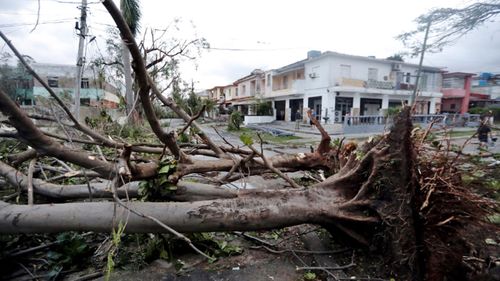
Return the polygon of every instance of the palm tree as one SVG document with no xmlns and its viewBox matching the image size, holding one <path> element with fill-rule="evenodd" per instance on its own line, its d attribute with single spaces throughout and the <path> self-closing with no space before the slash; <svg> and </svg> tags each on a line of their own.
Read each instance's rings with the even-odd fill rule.
<svg viewBox="0 0 500 281">
<path fill-rule="evenodd" d="M 130 54 L 126 42 L 122 42 L 122 56 L 124 69 L 125 81 L 125 91 L 126 109 L 127 115 L 132 123 L 136 123 L 137 117 L 134 108 L 134 98 L 132 86 L 132 80 L 131 67 Z M 139 29 L 139 23 L 141 15 L 139 4 L 139 0 L 121 0 L 120 8 L 123 16 L 129 27 L 131 31 L 134 36 L 138 33 Z"/>
</svg>

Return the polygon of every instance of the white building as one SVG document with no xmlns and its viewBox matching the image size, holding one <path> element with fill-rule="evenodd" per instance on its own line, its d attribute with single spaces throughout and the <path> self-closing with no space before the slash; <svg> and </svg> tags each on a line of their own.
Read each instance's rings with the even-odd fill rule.
<svg viewBox="0 0 500 281">
<path fill-rule="evenodd" d="M 343 118 L 347 113 L 352 116 L 383 115 L 389 107 L 396 107 L 408 102 L 415 86 L 418 69 L 418 65 L 396 61 L 375 58 L 342 54 L 328 51 L 323 53 L 319 51 L 309 51 L 306 59 L 298 61 L 280 68 L 267 71 L 256 69 L 251 74 L 236 81 L 222 90 L 225 98 L 225 103 L 235 107 L 246 115 L 252 115 L 252 105 L 259 100 L 272 102 L 276 120 L 294 121 L 298 111 L 304 119 L 308 108 L 312 109 L 319 120 L 330 122 L 343 122 Z M 440 110 L 441 96 L 442 73 L 441 69 L 434 67 L 423 66 L 417 96 L 416 112 L 423 114 L 433 114 Z"/>
<path fill-rule="evenodd" d="M 304 117 L 306 108 L 312 109 L 320 120 L 327 116 L 330 121 L 342 122 L 344 116 L 348 113 L 352 116 L 377 115 L 383 115 L 389 107 L 400 106 L 409 100 L 415 86 L 418 65 L 395 61 L 329 52 L 309 51 L 307 59 L 300 61 L 270 72 L 272 76 L 272 85 L 266 88 L 265 98 L 273 101 L 277 120 L 293 121 L 298 110 Z M 417 113 L 435 113 L 439 108 L 442 95 L 440 91 L 441 83 L 441 69 L 423 66 L 416 108 Z"/>
</svg>

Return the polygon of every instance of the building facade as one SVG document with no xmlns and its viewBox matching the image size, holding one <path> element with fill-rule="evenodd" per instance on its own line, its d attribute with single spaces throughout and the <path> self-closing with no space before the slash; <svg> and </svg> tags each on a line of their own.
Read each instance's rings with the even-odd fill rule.
<svg viewBox="0 0 500 281">
<path fill-rule="evenodd" d="M 309 51 L 306 59 L 295 62 L 280 68 L 267 71 L 255 70 L 249 75 L 238 80 L 224 89 L 226 103 L 236 106 L 245 114 L 251 114 L 251 104 L 259 100 L 271 102 L 275 112 L 275 120 L 294 121 L 297 117 L 306 118 L 307 110 L 311 109 L 318 120 L 329 123 L 334 122 L 341 123 L 346 115 L 355 116 L 378 115 L 384 115 L 389 108 L 403 105 L 409 101 L 414 89 L 418 70 L 418 65 L 396 61 L 343 54 L 332 52 Z M 416 113 L 431 114 L 439 112 L 442 94 L 441 92 L 442 72 L 439 68 L 423 66 L 416 101 Z"/>
<path fill-rule="evenodd" d="M 246 115 L 251 115 L 255 114 L 254 105 L 265 97 L 265 72 L 259 69 L 255 69 L 248 75 L 235 81 L 232 85 L 225 86 L 223 90 L 224 98 L 224 102 L 227 107 L 232 107 Z"/>
<path fill-rule="evenodd" d="M 82 106 L 101 106 L 107 108 L 118 108 L 120 100 L 118 95 L 119 91 L 114 87 L 107 83 L 95 73 L 91 69 L 87 68 L 82 77 L 80 88 L 80 102 Z M 76 85 L 76 66 L 68 65 L 37 63 L 32 63 L 31 66 L 36 73 L 44 80 L 53 91 L 61 97 L 72 101 L 74 97 Z M 37 97 L 49 98 L 49 93 L 42 84 L 30 75 L 25 75 L 17 81 L 16 94 L 20 103 L 26 105 L 35 105 Z"/>
</svg>

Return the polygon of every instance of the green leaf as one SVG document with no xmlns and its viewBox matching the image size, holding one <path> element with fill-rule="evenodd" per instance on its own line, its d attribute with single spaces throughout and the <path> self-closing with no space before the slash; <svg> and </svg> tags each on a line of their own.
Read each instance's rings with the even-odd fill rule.
<svg viewBox="0 0 500 281">
<path fill-rule="evenodd" d="M 253 140 L 251 136 L 249 134 L 243 133 L 245 134 L 240 135 L 240 139 L 243 143 L 244 144 L 248 146 L 252 145 L 253 144 Z"/>
<path fill-rule="evenodd" d="M 170 170 L 171 166 L 170 168 L 170 165 L 166 165 L 164 166 L 160 169 L 158 173 L 161 174 L 168 174 Z"/>
<path fill-rule="evenodd" d="M 312 272 L 308 272 L 304 273 L 304 279 L 307 280 L 315 280 L 316 278 L 316 274 Z"/>
<path fill-rule="evenodd" d="M 166 176 L 164 176 L 160 178 L 159 185 L 162 186 L 167 183 L 169 182 L 168 177 Z"/>
</svg>

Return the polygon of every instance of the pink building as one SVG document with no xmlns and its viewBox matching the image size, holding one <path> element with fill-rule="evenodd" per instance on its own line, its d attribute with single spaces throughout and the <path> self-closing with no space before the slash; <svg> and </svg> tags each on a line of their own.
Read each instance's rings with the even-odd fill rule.
<svg viewBox="0 0 500 281">
<path fill-rule="evenodd" d="M 443 94 L 441 108 L 441 112 L 456 113 L 466 113 L 469 109 L 469 104 L 471 97 L 471 86 L 472 78 L 475 74 L 472 73 L 458 72 L 443 73 L 443 86 L 441 91 Z"/>
</svg>

